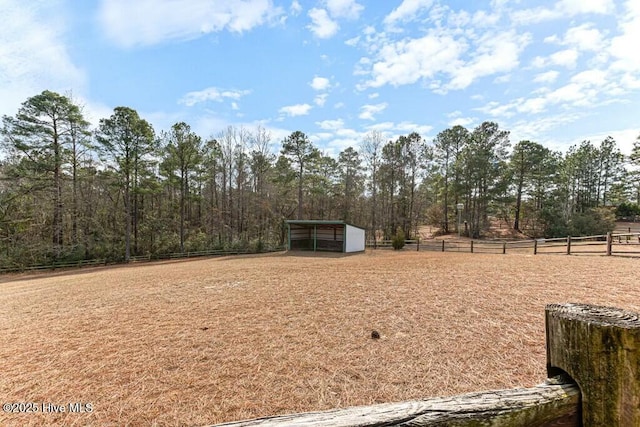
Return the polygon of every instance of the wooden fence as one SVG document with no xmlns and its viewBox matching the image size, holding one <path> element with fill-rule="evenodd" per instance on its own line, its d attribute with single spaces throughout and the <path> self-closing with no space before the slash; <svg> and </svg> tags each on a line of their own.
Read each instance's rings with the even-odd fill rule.
<svg viewBox="0 0 640 427">
<path fill-rule="evenodd" d="M 107 259 L 93 259 L 91 260 L 84 260 L 69 262 L 70 261 L 58 262 L 54 262 L 50 264 L 42 265 L 8 267 L 0 268 L 0 274 L 5 273 L 16 272 L 33 271 L 50 270 L 85 267 L 105 265 L 107 264 Z"/>
<path fill-rule="evenodd" d="M 387 249 L 392 248 L 392 240 L 382 239 L 384 240 L 370 241 L 365 242 L 367 247 L 378 249 Z M 404 249 L 414 249 L 419 251 L 420 249 L 421 240 L 416 239 L 414 240 L 404 240 Z"/>
<path fill-rule="evenodd" d="M 350 427 L 374 427 L 389 426 L 438 427 L 448 426 L 539 427 L 579 426 L 592 427 L 640 427 L 640 320 L 638 314 L 620 309 L 580 304 L 551 304 L 546 307 L 547 367 L 548 380 L 535 387 L 473 393 L 456 396 L 349 408 L 318 412 L 277 416 L 222 424 L 217 427 L 246 427 L 250 426 L 269 427 L 323 427 L 327 426 Z"/>
<path fill-rule="evenodd" d="M 266 253 L 282 251 L 286 249 L 284 246 L 279 247 L 267 248 L 257 252 L 247 249 L 217 249 L 201 251 L 193 251 L 153 255 L 149 254 L 130 257 L 130 263 L 147 262 L 157 260 L 162 260 L 186 258 L 201 257 L 209 257 L 238 255 L 256 253 Z M 125 262 L 109 262 L 104 259 L 96 259 L 94 260 L 84 260 L 72 262 L 58 262 L 49 264 L 32 266 L 21 266 L 4 268 L 0 268 L 0 274 L 5 273 L 46 270 L 52 270 L 70 268 L 77 268 L 81 267 L 120 264 Z"/>
<path fill-rule="evenodd" d="M 446 252 L 499 253 L 505 254 L 509 253 L 558 254 L 623 255 L 640 255 L 640 233 L 611 233 L 604 235 L 583 236 L 575 237 L 569 236 L 562 238 L 541 239 L 506 241 L 476 240 L 442 240 L 438 239 L 420 240 L 406 240 L 404 250 L 422 250 Z M 368 241 L 366 247 L 380 249 L 392 248 L 391 240 L 378 240 L 378 242 Z"/>
</svg>

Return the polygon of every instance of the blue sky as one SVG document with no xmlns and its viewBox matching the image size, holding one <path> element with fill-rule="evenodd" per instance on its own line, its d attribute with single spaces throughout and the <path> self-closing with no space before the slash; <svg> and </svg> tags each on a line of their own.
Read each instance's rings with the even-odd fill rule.
<svg viewBox="0 0 640 427">
<path fill-rule="evenodd" d="M 323 152 L 333 155 L 350 146 L 356 147 L 367 133 L 375 129 L 390 138 L 416 131 L 430 141 L 439 131 L 458 123 L 470 129 L 488 119 L 511 131 L 512 144 L 526 138 L 563 151 L 586 138 L 596 143 L 611 134 L 626 154 L 640 132 L 640 2 L 636 0 L 478 1 L 397 0 L 393 1 L 337 0 L 28 0 L 0 0 L 0 114 L 13 115 L 25 99 L 47 89 L 74 95 L 93 123 L 110 115 L 115 106 L 132 106 L 159 131 L 168 129 L 174 122 L 185 121 L 204 138 L 214 137 L 231 124 L 253 130 L 259 125 L 270 131 L 275 151 L 283 138 L 295 130 L 303 130 Z"/>
</svg>

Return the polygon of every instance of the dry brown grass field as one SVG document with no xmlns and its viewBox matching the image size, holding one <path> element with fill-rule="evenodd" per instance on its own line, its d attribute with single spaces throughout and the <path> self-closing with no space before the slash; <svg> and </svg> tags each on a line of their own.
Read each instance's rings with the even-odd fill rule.
<svg viewBox="0 0 640 427">
<path fill-rule="evenodd" d="M 355 255 L 274 254 L 146 264 L 26 276 L 0 277 L 0 368 L 0 395 L 3 401 L 66 404 L 74 402 L 92 403 L 92 413 L 0 413 L 0 426 L 66 425 L 94 426 L 203 425 L 261 416 L 441 396 L 488 389 L 535 385 L 545 379 L 544 306 L 548 303 L 576 302 L 615 306 L 640 312 L 639 259 L 613 257 L 372 251 Z M 372 329 L 380 332 L 381 339 L 371 340 Z"/>
</svg>

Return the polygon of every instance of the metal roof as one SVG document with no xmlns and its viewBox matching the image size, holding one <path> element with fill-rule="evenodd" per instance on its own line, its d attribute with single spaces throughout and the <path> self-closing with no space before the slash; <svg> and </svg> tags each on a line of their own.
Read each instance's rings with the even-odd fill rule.
<svg viewBox="0 0 640 427">
<path fill-rule="evenodd" d="M 364 230 L 364 228 L 346 222 L 341 220 L 287 220 L 286 223 L 296 225 L 310 225 L 308 226 L 315 225 L 347 225 Z"/>
</svg>

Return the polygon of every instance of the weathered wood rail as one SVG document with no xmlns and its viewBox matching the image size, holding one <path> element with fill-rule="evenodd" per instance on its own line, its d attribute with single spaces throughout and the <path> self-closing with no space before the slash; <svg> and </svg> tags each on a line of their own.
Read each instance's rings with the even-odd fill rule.
<svg viewBox="0 0 640 427">
<path fill-rule="evenodd" d="M 640 427 L 640 315 L 629 311 L 614 308 L 580 304 L 551 304 L 546 307 L 547 355 L 547 372 L 549 377 L 543 384 L 530 388 L 490 391 L 429 399 L 269 417 L 219 424 L 218 427 L 326 427 L 380 427 L 384 426 L 441 427 L 447 426 L 456 427 L 558 427 L 565 426 L 606 427 Z"/>
<path fill-rule="evenodd" d="M 226 256 L 263 253 L 278 252 L 287 249 L 283 246 L 277 247 L 270 247 L 257 251 L 246 249 L 216 249 L 200 251 L 193 251 L 152 255 L 150 254 L 135 256 L 131 256 L 129 262 L 132 263 L 147 262 L 161 260 L 186 258 Z M 126 261 L 109 261 L 105 259 L 93 259 L 71 262 L 60 262 L 43 265 L 25 266 L 17 266 L 5 268 L 0 268 L 0 274 L 7 273 L 44 270 L 52 270 L 66 268 L 75 268 L 108 265 L 124 264 Z"/>
<path fill-rule="evenodd" d="M 616 255 L 629 256 L 640 255 L 640 233 L 609 233 L 604 235 L 582 236 L 570 236 L 558 238 L 504 241 L 478 240 L 443 240 L 439 239 L 405 240 L 405 250 L 422 250 L 444 252 L 497 253 L 505 254 L 515 251 L 521 253 L 526 250 L 532 251 L 533 255 L 542 254 L 567 254 Z M 380 240 L 366 242 L 366 248 L 383 249 L 392 247 L 391 240 Z"/>
<path fill-rule="evenodd" d="M 578 387 L 574 385 L 543 385 L 525 389 L 502 390 L 480 393 L 472 393 L 451 397 L 366 406 L 335 410 L 271 417 L 221 424 L 216 426 L 239 427 L 257 426 L 262 427 L 313 427 L 323 426 L 344 427 L 418 426 L 553 426 L 552 421 L 563 422 L 568 426 L 577 425 L 580 394 Z"/>
</svg>

